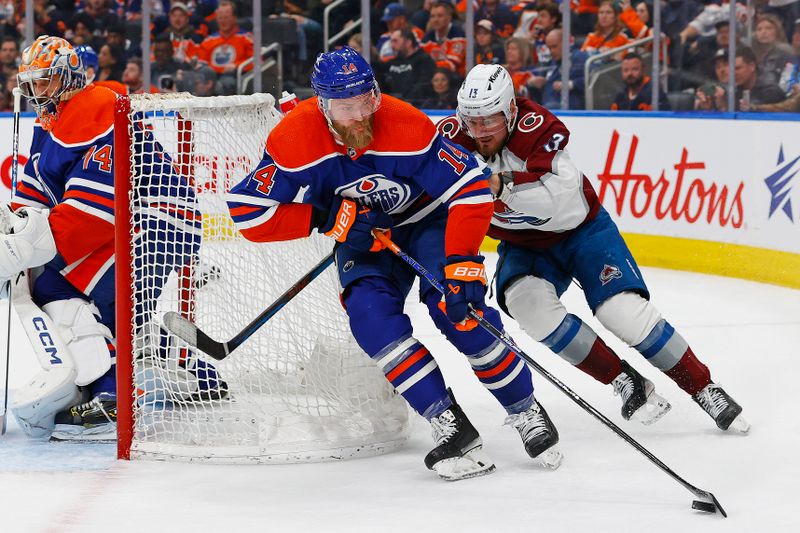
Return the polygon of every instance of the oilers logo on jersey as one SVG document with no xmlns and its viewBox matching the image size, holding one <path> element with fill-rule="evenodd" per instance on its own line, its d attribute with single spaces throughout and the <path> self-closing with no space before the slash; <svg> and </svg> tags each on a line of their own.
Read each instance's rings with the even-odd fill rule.
<svg viewBox="0 0 800 533">
<path fill-rule="evenodd" d="M 347 198 L 351 198 L 360 205 L 389 214 L 406 205 L 411 193 L 410 186 L 391 180 L 380 174 L 375 174 L 367 176 L 336 189 L 336 194 Z"/>
<path fill-rule="evenodd" d="M 211 57 L 211 61 L 214 66 L 221 67 L 234 63 L 236 59 L 236 49 L 232 46 L 228 44 L 223 44 L 216 47 L 212 52 Z"/>
</svg>

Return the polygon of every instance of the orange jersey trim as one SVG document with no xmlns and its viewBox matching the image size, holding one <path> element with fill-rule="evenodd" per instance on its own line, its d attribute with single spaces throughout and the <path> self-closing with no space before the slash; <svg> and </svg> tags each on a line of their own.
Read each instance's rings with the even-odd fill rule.
<svg viewBox="0 0 800 533">
<path fill-rule="evenodd" d="M 311 98 L 303 101 L 274 128 L 267 141 L 267 151 L 279 168 L 291 171 L 307 168 L 320 160 L 340 154 L 346 154 L 346 147 L 336 142 L 329 131 L 327 123 L 318 107 L 317 98 Z M 437 133 L 436 127 L 426 115 L 409 104 L 388 95 L 382 95 L 382 104 L 374 115 L 373 126 L 373 141 L 363 150 L 359 151 L 359 155 L 368 152 L 390 153 L 398 156 L 421 153 L 430 146 Z"/>
<path fill-rule="evenodd" d="M 107 88 L 92 84 L 79 92 L 66 103 L 62 112 L 51 133 L 54 139 L 62 144 L 73 145 L 89 144 L 89 142 L 112 130 L 114 119 L 114 110 L 117 94 Z"/>
</svg>

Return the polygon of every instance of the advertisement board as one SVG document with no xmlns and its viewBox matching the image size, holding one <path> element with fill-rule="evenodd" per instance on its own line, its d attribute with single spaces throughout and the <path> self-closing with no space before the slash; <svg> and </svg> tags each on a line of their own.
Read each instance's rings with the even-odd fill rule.
<svg viewBox="0 0 800 533">
<path fill-rule="evenodd" d="M 568 148 L 573 160 L 592 182 L 604 206 L 616 221 L 641 263 L 728 275 L 800 287 L 800 138 L 797 121 L 670 117 L 623 114 L 570 112 L 559 115 L 572 132 Z M 11 183 L 11 146 L 13 123 L 11 114 L 1 114 L 0 122 L 0 177 L 3 199 L 8 199 Z M 25 165 L 34 119 L 33 114 L 23 114 L 20 130 L 20 164 Z M 429 114 L 436 122 L 445 115 L 440 112 Z"/>
</svg>

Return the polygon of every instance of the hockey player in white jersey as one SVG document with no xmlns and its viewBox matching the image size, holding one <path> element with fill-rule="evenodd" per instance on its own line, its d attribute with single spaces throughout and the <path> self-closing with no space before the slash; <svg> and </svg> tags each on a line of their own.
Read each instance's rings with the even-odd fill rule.
<svg viewBox="0 0 800 533">
<path fill-rule="evenodd" d="M 438 123 L 439 132 L 482 158 L 491 168 L 490 186 L 495 197 L 494 213 L 488 234 L 500 240 L 496 283 L 499 305 L 519 322 L 525 331 L 564 359 L 604 384 L 611 384 L 622 399 L 622 416 L 648 424 L 657 421 L 671 406 L 655 392 L 653 384 L 616 355 L 588 325 L 566 310 L 559 298 L 574 278 L 580 285 L 595 316 L 611 332 L 642 354 L 651 364 L 666 374 L 713 418 L 718 428 L 746 433 L 750 426 L 741 416 L 742 408 L 718 385 L 711 380 L 710 369 L 697 358 L 688 343 L 652 305 L 643 277 L 614 222 L 600 203 L 588 179 L 573 164 L 566 149 L 571 134 L 564 124 L 545 108 L 525 98 L 515 98 L 511 77 L 502 66 L 477 65 L 470 71 L 459 92 L 457 114 Z"/>
</svg>

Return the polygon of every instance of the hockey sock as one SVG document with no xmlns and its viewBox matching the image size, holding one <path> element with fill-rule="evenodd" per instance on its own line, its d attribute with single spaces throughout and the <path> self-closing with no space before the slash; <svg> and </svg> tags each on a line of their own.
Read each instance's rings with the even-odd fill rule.
<svg viewBox="0 0 800 533">
<path fill-rule="evenodd" d="M 437 327 L 458 350 L 467 356 L 476 375 L 484 386 L 510 414 L 526 411 L 533 403 L 533 388 L 531 372 L 525 363 L 513 352 L 508 349 L 484 329 L 480 327 L 467 331 L 458 331 L 438 306 L 440 295 L 431 290 L 424 297 L 430 315 Z M 498 312 L 490 307 L 483 308 L 484 318 L 498 329 L 503 330 L 502 321 Z"/>
<path fill-rule="evenodd" d="M 689 346 L 680 361 L 673 368 L 665 372 L 678 386 L 690 395 L 693 396 L 705 388 L 711 381 L 710 372 L 707 366 L 702 363 L 694 354 Z"/>
<path fill-rule="evenodd" d="M 397 288 L 386 279 L 378 277 L 361 278 L 349 286 L 345 296 L 345 303 L 353 335 L 360 346 L 378 365 L 395 388 L 418 413 L 429 419 L 442 413 L 451 405 L 442 374 L 436 362 L 426 348 L 412 336 L 411 320 L 403 312 L 405 298 Z"/>
<path fill-rule="evenodd" d="M 567 314 L 559 326 L 546 338 L 542 342 L 555 353 L 587 374 L 604 384 L 609 384 L 622 370 L 619 358 L 592 329 L 579 318 L 572 314 Z"/>
<path fill-rule="evenodd" d="M 509 414 L 515 414 L 525 411 L 531 407 L 534 398 L 531 372 L 525 362 L 521 360 L 517 354 L 498 341 L 483 352 L 467 356 L 475 374 L 486 389 L 493 395 Z"/>
<path fill-rule="evenodd" d="M 98 394 L 103 393 L 116 394 L 116 365 L 111 365 L 110 369 L 98 379 L 91 383 L 90 388 L 92 397 L 96 397 Z"/>
<path fill-rule="evenodd" d="M 695 394 L 704 388 L 710 381 L 710 370 L 696 358 L 686 340 L 665 320 L 661 319 L 643 341 L 634 347 L 638 351 L 653 365 L 664 372 L 677 383 L 679 387 L 691 395 Z"/>
</svg>

